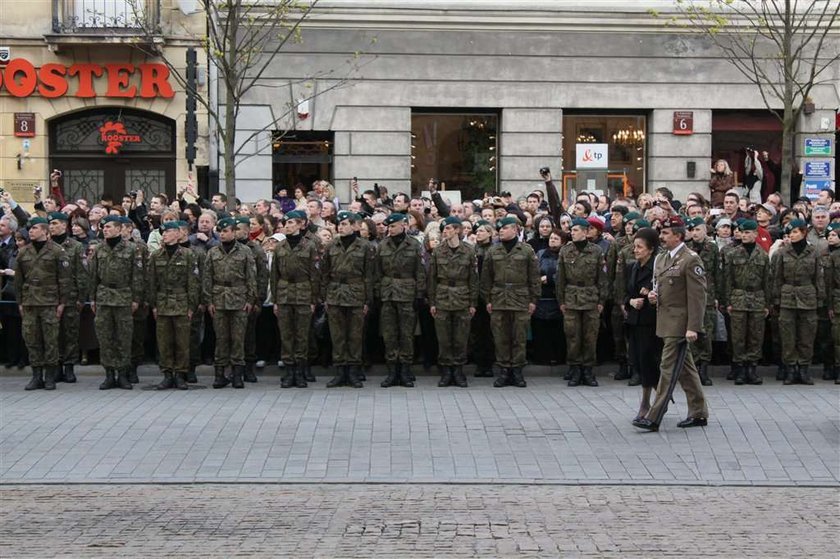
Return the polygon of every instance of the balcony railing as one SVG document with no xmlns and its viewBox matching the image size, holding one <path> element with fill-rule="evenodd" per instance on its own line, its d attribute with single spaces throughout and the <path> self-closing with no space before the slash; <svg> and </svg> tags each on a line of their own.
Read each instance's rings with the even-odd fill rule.
<svg viewBox="0 0 840 559">
<path fill-rule="evenodd" d="M 117 35 L 137 35 L 150 32 L 157 33 L 160 27 L 160 0 L 53 0 L 53 32 L 59 34 L 96 34 L 107 33 Z"/>
</svg>

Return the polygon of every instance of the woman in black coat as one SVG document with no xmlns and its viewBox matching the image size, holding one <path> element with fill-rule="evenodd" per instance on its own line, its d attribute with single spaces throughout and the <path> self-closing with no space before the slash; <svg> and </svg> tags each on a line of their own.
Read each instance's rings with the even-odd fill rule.
<svg viewBox="0 0 840 559">
<path fill-rule="evenodd" d="M 560 248 L 569 240 L 569 235 L 557 229 L 553 229 L 548 236 L 547 247 L 537 253 L 539 272 L 541 280 L 541 295 L 531 320 L 532 342 L 532 359 L 535 364 L 552 365 L 564 363 L 566 351 L 562 315 L 560 311 L 555 292 L 555 277 L 559 252 Z"/>
<path fill-rule="evenodd" d="M 653 389 L 657 386 L 659 379 L 659 357 L 661 350 L 661 342 L 656 335 L 656 308 L 649 303 L 647 296 L 653 288 L 653 270 L 654 260 L 659 248 L 659 238 L 657 232 L 650 228 L 643 228 L 636 232 L 634 239 L 634 261 L 628 267 L 626 274 L 626 293 L 623 307 L 629 342 L 628 347 L 630 365 L 639 373 L 642 387 L 642 398 L 637 418 L 645 417 L 651 406 L 650 400 Z"/>
</svg>

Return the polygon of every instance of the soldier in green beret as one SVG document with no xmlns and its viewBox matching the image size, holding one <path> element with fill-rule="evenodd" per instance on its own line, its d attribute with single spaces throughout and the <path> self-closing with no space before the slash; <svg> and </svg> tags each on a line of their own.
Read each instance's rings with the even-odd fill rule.
<svg viewBox="0 0 840 559">
<path fill-rule="evenodd" d="M 450 215 L 442 223 L 442 232 L 443 242 L 433 250 L 430 261 L 428 294 L 431 314 L 434 318 L 439 348 L 438 364 L 442 371 L 438 386 L 445 387 L 454 384 L 460 387 L 467 387 L 467 381 L 462 369 L 467 359 L 467 347 L 471 319 L 475 315 L 478 298 L 478 275 L 475 252 L 473 248 L 461 241 L 462 224 L 459 218 Z"/>
<path fill-rule="evenodd" d="M 138 311 L 144 292 L 144 266 L 142 254 L 133 244 L 124 240 L 122 236 L 122 224 L 119 216 L 112 215 L 101 219 L 104 241 L 96 249 L 89 263 L 91 283 L 91 309 L 95 315 L 95 327 L 100 346 L 100 360 L 105 369 L 106 380 L 99 386 L 102 391 L 116 387 L 126 389 L 133 388 L 129 378 L 132 336 L 134 325 L 133 314 Z"/>
<path fill-rule="evenodd" d="M 22 334 L 29 352 L 32 377 L 25 390 L 43 389 L 52 390 L 56 388 L 55 380 L 60 364 L 59 341 L 59 324 L 67 305 L 76 303 L 71 299 L 72 289 L 72 279 L 69 274 L 70 266 L 66 253 L 62 247 L 48 238 L 48 220 L 41 217 L 34 217 L 29 220 L 29 236 L 32 243 L 20 249 L 16 260 L 14 281 L 16 298 L 22 320 Z"/>
<path fill-rule="evenodd" d="M 589 386 L 598 386 L 593 369 L 596 363 L 596 352 L 598 331 L 608 289 L 606 264 L 603 253 L 598 246 L 588 241 L 589 222 L 581 218 L 574 218 L 571 229 L 572 242 L 563 246 L 559 252 L 557 270 L 555 280 L 557 299 L 564 318 L 564 330 L 567 340 L 567 361 L 569 365 L 569 386 L 577 386 L 582 383 Z"/>
<path fill-rule="evenodd" d="M 258 316 L 267 297 L 267 290 L 269 279 L 268 261 L 265 252 L 260 244 L 250 238 L 250 218 L 246 216 L 240 216 L 236 218 L 237 227 L 236 234 L 237 241 L 247 246 L 251 251 L 254 258 L 256 270 L 256 295 L 251 311 L 248 315 L 244 349 L 245 363 L 244 382 L 258 382 L 255 373 L 255 367 L 257 360 L 256 337 L 256 325 Z"/>
<path fill-rule="evenodd" d="M 703 334 L 691 346 L 691 351 L 697 366 L 702 385 L 707 386 L 714 384 L 708 374 L 708 366 L 712 356 L 712 345 L 717 314 L 718 291 L 719 287 L 718 277 L 722 268 L 721 261 L 717 244 L 708 238 L 706 223 L 700 216 L 687 220 L 686 225 L 688 241 L 687 245 L 702 259 L 706 280 L 706 309 L 704 315 Z"/>
<path fill-rule="evenodd" d="M 720 304 L 730 316 L 733 367 L 735 384 L 762 384 L 762 379 L 756 372 L 757 363 L 762 354 L 766 318 L 769 313 L 770 279 L 770 261 L 766 252 L 756 244 L 757 232 L 757 223 L 752 220 L 744 220 L 739 226 L 741 233 L 741 242 L 728 249 L 723 264 Z"/>
<path fill-rule="evenodd" d="M 421 245 L 417 240 L 406 235 L 406 214 L 394 213 L 384 220 L 388 230 L 388 236 L 380 242 L 376 249 L 374 260 L 374 299 L 380 303 L 380 326 L 383 338 L 388 375 L 380 385 L 385 388 L 397 385 L 413 387 L 413 375 L 410 370 L 413 359 L 414 332 L 417 320 L 415 301 L 425 296 L 426 278 Z"/>
<path fill-rule="evenodd" d="M 835 384 L 840 384 L 840 223 L 830 223 L 826 229 L 826 236 L 828 248 L 828 253 L 823 258 L 823 264 L 825 276 L 828 314 L 831 321 L 831 330 L 833 345 L 833 361 L 830 367 L 830 373 L 823 380 L 834 380 Z"/>
<path fill-rule="evenodd" d="M 318 265 L 319 255 L 318 248 L 313 241 L 306 237 L 303 231 L 306 221 L 306 213 L 300 210 L 294 210 L 286 214 L 285 239 L 278 243 L 273 254 L 270 280 L 273 294 L 274 312 L 277 317 L 281 343 L 281 357 L 285 365 L 285 373 L 281 380 L 281 387 L 288 388 L 295 386 L 302 388 L 307 386 L 307 372 L 310 366 L 309 357 L 310 325 L 315 308 L 319 301 L 320 293 Z"/>
<path fill-rule="evenodd" d="M 76 382 L 74 367 L 79 361 L 79 340 L 80 312 L 87 297 L 88 285 L 88 274 L 84 264 L 84 246 L 67 232 L 69 216 L 61 212 L 53 212 L 48 215 L 50 236 L 52 241 L 61 246 L 65 251 L 69 263 L 70 291 L 67 298 L 68 302 L 62 314 L 59 330 L 60 361 L 62 365 L 57 371 L 55 381 L 72 383 Z"/>
<path fill-rule="evenodd" d="M 160 368 L 164 378 L 157 387 L 160 390 L 172 388 L 187 390 L 187 373 L 189 366 L 190 320 L 198 305 L 200 287 L 198 266 L 194 254 L 190 248 L 181 246 L 182 235 L 179 221 L 170 221 L 162 225 L 162 246 L 150 256 L 148 272 L 148 299 L 156 325 L 157 344 L 160 356 Z"/>
<path fill-rule="evenodd" d="M 491 326 L 496 346 L 496 360 L 501 373 L 494 383 L 495 387 L 513 386 L 526 387 L 522 370 L 526 362 L 526 339 L 529 322 L 541 293 L 540 286 L 540 276 L 536 256 L 531 246 L 518 240 L 520 226 L 517 218 L 508 215 L 497 222 L 500 243 L 489 248 L 486 254 L 480 281 L 480 290 L 491 318 Z"/>
<path fill-rule="evenodd" d="M 244 358 L 244 339 L 248 317 L 256 300 L 256 269 L 254 257 L 250 249 L 245 245 L 236 241 L 236 222 L 232 217 L 220 220 L 217 227 L 221 244 L 210 249 L 207 254 L 203 279 L 203 297 L 213 321 L 216 338 L 214 365 L 215 369 L 213 388 L 223 388 L 232 382 L 233 388 L 244 388 L 245 363 Z M 225 370 L 229 364 L 232 369 L 230 381 L 225 375 Z"/>
<path fill-rule="evenodd" d="M 320 283 L 327 312 L 333 347 L 333 360 L 337 370 L 336 376 L 326 384 L 328 388 L 346 385 L 356 388 L 363 386 L 359 378 L 361 371 L 364 318 L 373 301 L 374 291 L 374 252 L 369 242 L 356 235 L 354 229 L 358 216 L 352 212 L 342 211 L 337 214 L 337 229 L 339 236 L 327 248 L 321 262 L 321 279 Z"/>
</svg>

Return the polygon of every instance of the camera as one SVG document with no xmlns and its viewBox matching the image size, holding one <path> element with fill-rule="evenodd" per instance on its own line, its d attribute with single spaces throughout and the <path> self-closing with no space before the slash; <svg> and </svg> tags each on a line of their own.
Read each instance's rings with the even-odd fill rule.
<svg viewBox="0 0 840 559">
<path fill-rule="evenodd" d="M 133 190 L 129 192 L 129 196 L 132 198 L 136 198 L 137 196 L 137 191 L 135 190 Z"/>
<path fill-rule="evenodd" d="M 549 167 L 545 166 L 547 167 L 541 167 L 539 171 L 540 175 L 544 176 L 550 174 L 550 170 Z"/>
</svg>

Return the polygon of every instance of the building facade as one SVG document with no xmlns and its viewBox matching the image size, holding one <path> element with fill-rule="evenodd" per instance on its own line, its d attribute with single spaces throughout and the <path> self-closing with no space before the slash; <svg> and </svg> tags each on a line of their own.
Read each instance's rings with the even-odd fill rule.
<svg viewBox="0 0 840 559">
<path fill-rule="evenodd" d="M 162 191 L 171 196 L 207 166 L 207 118 L 199 103 L 194 119 L 188 117 L 186 90 L 178 76 L 187 75 L 187 48 L 198 48 L 198 66 L 202 57 L 200 47 L 205 30 L 204 14 L 178 0 L 33 0 L 0 4 L 0 185 L 22 203 L 31 202 L 34 187 L 48 192 L 51 171 L 61 170 L 61 190 L 67 203 L 83 197 L 95 202 L 105 193 L 117 199 L 125 193 L 142 189 L 148 196 Z M 204 68 L 197 71 L 196 90 L 206 92 Z"/>
<path fill-rule="evenodd" d="M 734 68 L 706 38 L 666 25 L 670 1 L 623 2 L 607 0 L 589 2 L 493 0 L 480 2 L 433 0 L 369 1 L 323 0 L 304 25 L 302 43 L 285 48 L 261 77 L 261 85 L 250 93 L 237 124 L 240 136 L 258 133 L 237 170 L 237 195 L 244 201 L 270 196 L 272 190 L 325 177 L 334 183 L 343 202 L 350 198 L 349 181 L 356 176 L 364 189 L 375 183 L 386 184 L 391 192 L 422 192 L 430 176 L 443 180 L 456 197 L 476 199 L 486 192 L 508 191 L 520 196 L 540 184 L 538 170 L 546 165 L 563 185 L 566 198 L 581 190 L 603 190 L 613 194 L 636 193 L 666 185 L 683 198 L 689 191 L 706 191 L 713 159 L 725 157 L 735 171 L 743 173 L 744 148 L 766 149 L 777 162 L 781 159 L 781 123 L 767 111 L 758 89 Z M 840 68 L 834 67 L 811 95 L 815 107 L 800 120 L 796 150 L 801 156 L 805 137 L 830 139 L 831 179 L 835 172 L 836 115 L 840 102 Z M 826 56 L 837 53 L 840 31 L 824 45 Z M 664 17 L 654 18 L 647 10 L 659 9 Z M 266 132 L 265 122 L 278 123 Z"/>
</svg>

